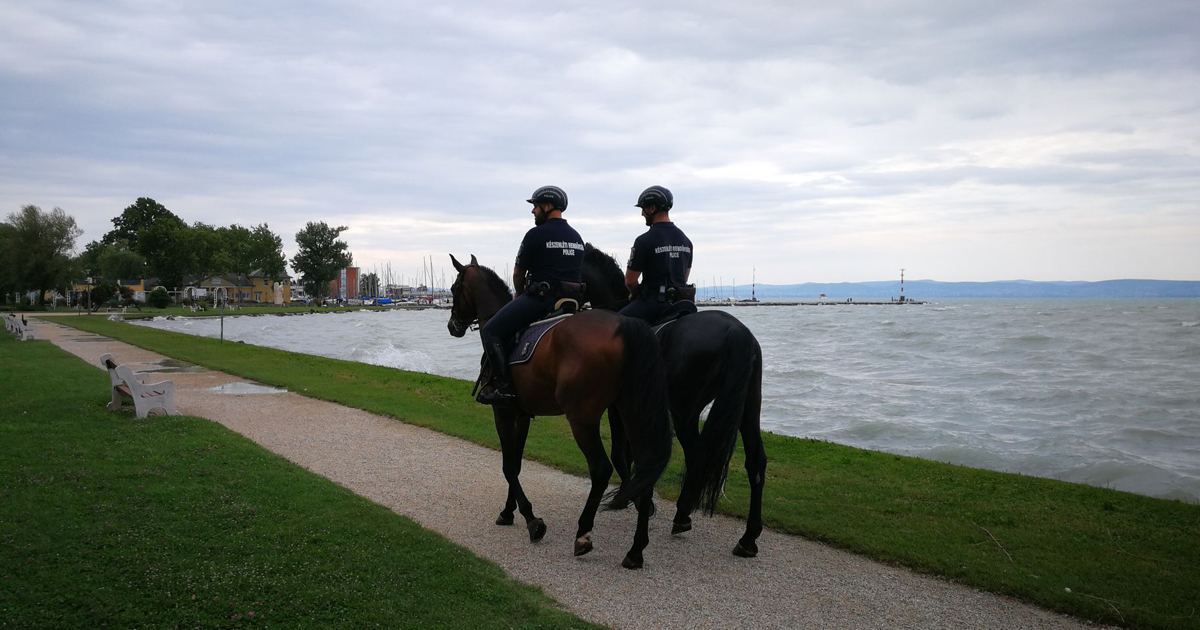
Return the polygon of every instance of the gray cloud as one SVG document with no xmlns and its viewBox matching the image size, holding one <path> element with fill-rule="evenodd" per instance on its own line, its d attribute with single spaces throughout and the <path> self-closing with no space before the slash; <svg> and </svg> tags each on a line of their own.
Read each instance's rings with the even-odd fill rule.
<svg viewBox="0 0 1200 630">
<path fill-rule="evenodd" d="M 571 219 L 587 237 L 620 256 L 642 227 L 631 200 L 651 182 L 670 186 L 679 200 L 676 219 L 698 245 L 697 276 L 748 277 L 751 266 L 765 282 L 868 280 L 890 277 L 900 265 L 941 280 L 1200 277 L 1198 199 L 1200 12 L 1193 2 L 1027 2 L 990 6 L 943 3 L 560 3 L 553 8 L 525 2 L 436 5 L 352 2 L 162 4 L 130 1 L 117 3 L 47 2 L 7 7 L 0 28 L 0 210 L 13 211 L 22 204 L 59 205 L 76 215 L 90 240 L 105 232 L 110 218 L 139 196 L 153 196 L 189 221 L 268 223 L 286 238 L 311 219 L 345 224 L 359 263 L 417 267 L 421 255 L 474 252 L 501 269 L 529 222 L 524 197 L 539 184 L 557 183 L 572 195 Z"/>
</svg>

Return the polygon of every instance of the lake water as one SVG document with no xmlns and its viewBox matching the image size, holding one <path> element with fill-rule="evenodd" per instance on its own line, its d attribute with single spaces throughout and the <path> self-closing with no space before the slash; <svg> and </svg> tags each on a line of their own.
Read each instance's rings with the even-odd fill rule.
<svg viewBox="0 0 1200 630">
<path fill-rule="evenodd" d="M 963 300 L 917 306 L 820 306 L 739 307 L 730 309 L 757 335 L 764 352 L 763 427 L 769 431 L 972 466 L 1066 480 L 1200 503 L 1200 300 L 1056 300 Z M 477 332 L 458 340 L 447 335 L 447 310 L 423 310 L 278 317 L 226 317 L 225 338 L 270 347 L 473 380 L 481 352 Z M 211 337 L 218 336 L 218 320 L 177 319 L 148 322 L 143 325 Z"/>
</svg>

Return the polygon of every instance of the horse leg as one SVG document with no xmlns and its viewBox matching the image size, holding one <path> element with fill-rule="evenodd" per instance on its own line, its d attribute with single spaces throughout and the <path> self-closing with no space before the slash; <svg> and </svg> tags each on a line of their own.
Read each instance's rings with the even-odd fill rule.
<svg viewBox="0 0 1200 630">
<path fill-rule="evenodd" d="M 653 493 L 649 493 L 636 500 L 638 514 L 637 526 L 633 545 L 622 562 L 623 567 L 629 569 L 641 569 L 644 563 L 643 552 L 649 543 L 648 528 L 649 519 L 653 512 Z"/>
<path fill-rule="evenodd" d="M 529 416 L 519 416 L 511 410 L 497 408 L 494 412 L 496 425 L 502 448 L 503 471 L 509 488 L 505 507 L 495 522 L 499 525 L 511 525 L 514 521 L 514 509 L 518 509 L 525 519 L 531 542 L 536 542 L 542 539 L 547 531 L 543 520 L 534 516 L 531 503 L 523 492 L 519 479 L 530 420 Z"/>
<path fill-rule="evenodd" d="M 574 556 L 584 555 L 592 550 L 591 532 L 594 526 L 594 518 L 607 487 L 614 468 L 607 458 L 599 431 L 599 418 L 594 422 L 580 422 L 568 417 L 576 441 L 587 460 L 592 486 L 583 510 L 579 518 L 574 549 Z"/>
<path fill-rule="evenodd" d="M 672 535 L 682 534 L 692 529 L 691 515 L 694 511 L 699 495 L 700 485 L 694 478 L 704 463 L 700 461 L 699 442 L 699 409 L 695 410 L 687 409 L 677 405 L 672 405 L 672 417 L 677 420 L 675 424 L 677 437 L 684 451 L 685 463 L 684 475 L 678 500 L 676 514 L 673 520 Z"/>
<path fill-rule="evenodd" d="M 746 531 L 733 550 L 734 554 L 741 557 L 755 557 L 758 552 L 756 541 L 762 531 L 762 499 L 767 461 L 760 428 L 761 388 L 761 371 L 752 383 L 745 405 L 745 413 L 740 428 L 745 454 L 745 468 L 748 475 L 751 492 Z"/>
<path fill-rule="evenodd" d="M 611 440 L 611 461 L 620 479 L 622 484 L 631 478 L 630 450 L 627 440 L 624 426 L 617 409 L 614 405 L 608 409 Z M 628 506 L 621 506 L 613 509 L 623 509 Z"/>
</svg>

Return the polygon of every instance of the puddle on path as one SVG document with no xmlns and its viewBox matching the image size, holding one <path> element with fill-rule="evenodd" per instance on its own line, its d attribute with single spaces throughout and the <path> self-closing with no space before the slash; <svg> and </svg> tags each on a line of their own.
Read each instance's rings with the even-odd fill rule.
<svg viewBox="0 0 1200 630">
<path fill-rule="evenodd" d="M 230 395 L 263 394 L 280 394 L 287 393 L 287 389 L 283 389 L 243 382 L 233 382 L 207 389 L 219 394 Z"/>
<path fill-rule="evenodd" d="M 155 365 L 161 367 L 136 370 L 140 373 L 197 373 L 210 371 L 206 368 L 175 359 L 166 358 L 157 361 L 144 363 L 144 365 Z"/>
</svg>

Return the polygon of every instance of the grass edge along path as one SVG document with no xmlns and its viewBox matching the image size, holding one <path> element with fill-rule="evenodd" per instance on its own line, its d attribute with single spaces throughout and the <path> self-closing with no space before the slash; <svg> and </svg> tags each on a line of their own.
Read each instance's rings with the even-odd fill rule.
<svg viewBox="0 0 1200 630">
<path fill-rule="evenodd" d="M 217 423 L 194 417 L 135 419 L 130 411 L 107 412 L 108 376 L 46 341 L 17 342 L 6 334 L 0 338 L 0 572 L 0 627 L 24 628 L 181 627 L 218 628 L 255 625 L 320 628 L 381 626 L 411 628 L 597 628 L 562 610 L 539 590 L 507 578 L 502 569 L 409 520 L 273 453 Z"/>
<path fill-rule="evenodd" d="M 1104 623 L 1137 628 L 1200 628 L 1200 506 L 1077 484 L 964 467 L 811 440 L 765 434 L 769 462 L 763 514 L 767 526 L 829 543 L 880 560 L 1028 601 L 1061 612 Z M 76 318 L 58 321 L 180 359 L 307 395 L 385 415 L 454 435 L 494 449 L 499 447 L 489 409 L 475 404 L 469 395 L 471 384 L 465 381 L 186 335 L 95 318 Z M 586 475 L 585 463 L 562 419 L 537 419 L 525 456 L 575 475 Z M 740 451 L 735 455 L 721 511 L 744 517 L 749 500 Z M 666 498 L 677 494 L 681 457 L 678 451 L 659 489 Z"/>
</svg>

